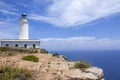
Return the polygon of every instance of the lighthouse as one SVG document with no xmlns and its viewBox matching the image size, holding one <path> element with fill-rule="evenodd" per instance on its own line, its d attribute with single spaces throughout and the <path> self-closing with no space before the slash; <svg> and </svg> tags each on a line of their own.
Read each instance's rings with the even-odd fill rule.
<svg viewBox="0 0 120 80">
<path fill-rule="evenodd" d="M 27 48 L 38 48 L 39 50 L 40 46 L 40 40 L 36 39 L 29 39 L 29 22 L 27 18 L 27 14 L 26 13 L 22 13 L 21 16 L 20 20 L 20 24 L 19 28 L 20 28 L 19 32 L 19 36 L 18 37 L 20 38 L 16 39 L 4 39 L 0 40 L 0 44 L 1 42 L 0 46 L 13 47 Z"/>
<path fill-rule="evenodd" d="M 20 40 L 25 39 L 27 39 L 25 40 L 29 39 L 29 25 L 26 13 L 23 13 L 21 16 L 20 23 L 20 27 L 19 38 Z"/>
</svg>

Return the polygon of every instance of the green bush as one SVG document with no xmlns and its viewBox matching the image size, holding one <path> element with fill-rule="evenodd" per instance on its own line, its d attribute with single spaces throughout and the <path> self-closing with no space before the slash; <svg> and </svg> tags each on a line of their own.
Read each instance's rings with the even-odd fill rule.
<svg viewBox="0 0 120 80">
<path fill-rule="evenodd" d="M 26 56 L 25 56 L 21 59 L 26 60 L 36 62 L 40 61 L 39 60 L 39 58 L 33 55 L 28 55 Z"/>
<path fill-rule="evenodd" d="M 88 68 L 92 66 L 87 62 L 85 61 L 79 61 L 81 62 L 76 62 L 74 66 L 76 68 Z"/>
<path fill-rule="evenodd" d="M 9 51 L 9 48 L 7 47 L 0 47 L 0 51 Z"/>
<path fill-rule="evenodd" d="M 47 53 L 49 52 L 45 49 L 41 48 L 40 51 L 42 53 Z"/>
<path fill-rule="evenodd" d="M 29 77 L 31 77 L 31 74 L 29 70 L 25 69 L 21 69 L 16 67 L 10 66 L 0 66 L 0 80 L 28 80 Z"/>
<path fill-rule="evenodd" d="M 59 54 L 57 53 L 52 54 L 53 57 L 59 57 Z"/>
</svg>

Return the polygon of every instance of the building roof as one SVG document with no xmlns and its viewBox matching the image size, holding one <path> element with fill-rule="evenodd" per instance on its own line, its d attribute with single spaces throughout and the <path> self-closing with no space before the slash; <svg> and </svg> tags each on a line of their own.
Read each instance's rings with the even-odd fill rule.
<svg viewBox="0 0 120 80">
<path fill-rule="evenodd" d="M 25 42 L 34 41 L 41 41 L 39 40 L 27 40 L 25 39 L 21 40 L 15 39 L 17 40 L 13 39 L 3 39 L 5 40 L 0 40 L 1 42 L 4 41 L 27 41 Z"/>
</svg>

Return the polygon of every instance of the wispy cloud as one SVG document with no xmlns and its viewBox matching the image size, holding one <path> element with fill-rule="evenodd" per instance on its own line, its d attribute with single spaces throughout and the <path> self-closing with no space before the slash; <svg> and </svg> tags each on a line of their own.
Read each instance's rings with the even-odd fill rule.
<svg viewBox="0 0 120 80">
<path fill-rule="evenodd" d="M 12 4 L 8 3 L 3 0 L 0 0 L 0 36 L 1 34 L 0 39 L 14 39 L 15 38 L 16 40 L 17 36 L 18 32 L 17 34 L 18 30 L 18 27 L 15 26 L 18 26 L 16 22 L 16 20 L 17 20 L 15 16 L 17 15 L 17 12 L 16 11 L 18 10 L 14 4 Z"/>
<path fill-rule="evenodd" d="M 42 47 L 47 49 L 50 50 L 99 50 L 104 49 L 102 50 L 109 49 L 120 49 L 120 40 L 103 39 L 98 39 L 95 37 L 71 37 L 67 38 L 49 38 L 41 39 L 41 45 Z"/>
<path fill-rule="evenodd" d="M 7 3 L 3 0 L 0 0 L 0 9 L 3 10 L 9 10 L 14 11 L 18 9 L 12 4 Z"/>
<path fill-rule="evenodd" d="M 0 39 L 17 39 L 18 33 L 17 34 L 18 30 L 18 27 L 15 26 L 19 26 L 17 24 L 13 24 L 6 22 L 4 22 L 0 21 Z"/>
<path fill-rule="evenodd" d="M 4 0 L 0 0 L 0 14 L 4 14 L 4 15 L 10 16 L 11 15 L 17 14 L 17 11 L 19 11 L 18 5 L 16 4 L 16 1 L 14 1 L 11 4 L 10 1 L 4 1 Z M 0 15 L 0 17 L 3 17 Z M 19 4 L 19 3 L 18 3 Z"/>
<path fill-rule="evenodd" d="M 15 12 L 7 10 L 0 10 L 0 12 L 4 13 L 5 14 L 17 14 Z"/>
<path fill-rule="evenodd" d="M 47 10 L 47 12 L 46 16 L 42 16 L 37 14 L 32 15 L 31 19 L 41 21 L 47 22 L 58 26 L 64 27 L 69 26 L 67 27 L 72 26 L 76 26 L 78 25 L 87 23 L 98 19 L 113 15 L 113 14 L 118 13 L 120 12 L 120 0 L 113 0 L 115 1 L 111 0 L 52 0 L 52 3 Z"/>
</svg>

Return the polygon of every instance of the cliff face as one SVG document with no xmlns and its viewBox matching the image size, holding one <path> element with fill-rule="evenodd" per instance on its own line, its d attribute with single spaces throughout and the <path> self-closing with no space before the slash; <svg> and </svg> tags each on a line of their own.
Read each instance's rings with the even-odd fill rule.
<svg viewBox="0 0 120 80">
<path fill-rule="evenodd" d="M 71 72 L 72 74 L 70 79 L 68 80 L 104 80 L 103 74 L 103 70 L 99 68 L 95 67 L 92 67 L 87 69 L 83 71 L 82 71 L 78 69 L 75 69 L 71 70 Z"/>
<path fill-rule="evenodd" d="M 21 58 L 26 55 L 31 55 L 29 54 L 20 54 L 12 56 L 7 56 L 1 57 L 0 55 L 0 63 L 5 63 L 11 65 L 17 66 L 22 68 L 26 68 L 32 71 L 32 77 L 28 80 L 34 80 L 32 79 L 37 80 L 104 80 L 104 77 L 103 70 L 97 67 L 92 67 L 84 69 L 78 69 L 74 68 L 74 66 L 75 62 L 69 62 L 65 60 L 63 59 L 65 58 L 59 57 L 61 58 L 55 57 L 54 57 L 50 54 L 46 54 L 34 53 L 36 54 L 31 54 L 37 56 L 39 58 L 39 62 L 33 62 L 22 60 Z"/>
</svg>

